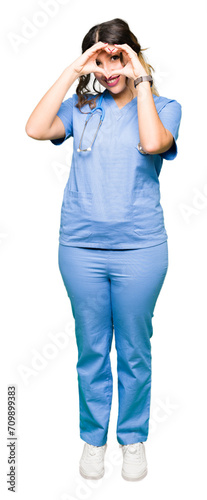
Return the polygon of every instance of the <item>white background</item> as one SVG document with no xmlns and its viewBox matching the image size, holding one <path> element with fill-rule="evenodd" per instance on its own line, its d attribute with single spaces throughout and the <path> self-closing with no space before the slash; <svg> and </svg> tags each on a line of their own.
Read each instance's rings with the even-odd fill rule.
<svg viewBox="0 0 207 500">
<path fill-rule="evenodd" d="M 1 498 L 10 498 L 12 494 L 7 491 L 8 456 L 7 439 L 7 385 L 17 384 L 17 487 L 16 498 L 23 500 L 38 500 L 103 499 L 112 494 L 121 499 L 127 496 L 148 499 L 156 493 L 160 500 L 179 498 L 189 495 L 204 498 L 206 489 L 206 326 L 206 223 L 207 203 L 206 114 L 206 68 L 205 3 L 201 1 L 184 3 L 176 0 L 172 4 L 165 1 L 95 3 L 74 0 L 57 2 L 55 15 L 45 13 L 44 5 L 47 1 L 12 1 L 5 3 L 1 18 L 3 53 L 1 60 L 1 128 L 0 237 L 1 309 L 1 407 L 0 452 Z M 143 47 L 150 47 L 144 54 L 155 69 L 154 78 L 160 95 L 177 100 L 182 106 L 182 119 L 179 133 L 177 158 L 173 161 L 164 161 L 160 177 L 161 195 L 169 246 L 169 269 L 157 303 L 153 320 L 152 355 L 152 385 L 150 431 L 145 445 L 149 472 L 143 481 L 131 483 L 121 478 L 122 455 L 116 439 L 117 403 L 116 353 L 113 341 L 111 358 L 114 381 L 114 392 L 108 438 L 105 477 L 98 481 L 86 481 L 79 475 L 78 466 L 84 443 L 79 436 L 78 388 L 76 371 L 77 351 L 71 307 L 58 267 L 58 237 L 61 205 L 64 187 L 68 179 L 72 149 L 72 138 L 58 148 L 48 141 L 37 141 L 27 136 L 25 126 L 27 119 L 39 101 L 68 65 L 80 55 L 82 39 L 92 26 L 117 17 L 125 19 Z M 39 13 L 44 13 L 44 26 L 35 30 Z M 33 31 L 25 37 L 25 24 L 32 23 Z M 72 96 L 77 85 L 76 81 L 65 96 Z"/>
</svg>

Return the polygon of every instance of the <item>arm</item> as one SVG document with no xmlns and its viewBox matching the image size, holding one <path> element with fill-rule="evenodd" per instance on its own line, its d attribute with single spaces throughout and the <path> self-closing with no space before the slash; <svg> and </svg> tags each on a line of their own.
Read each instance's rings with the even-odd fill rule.
<svg viewBox="0 0 207 500">
<path fill-rule="evenodd" d="M 40 140 L 65 138 L 65 128 L 61 120 L 57 114 L 66 93 L 77 78 L 83 75 L 89 74 L 97 70 L 96 59 L 97 55 L 108 44 L 99 41 L 88 49 L 70 65 L 66 68 L 58 79 L 46 93 L 40 101 L 30 116 L 26 124 L 25 130 L 29 136 Z M 107 78 L 108 76 L 102 68 L 98 70 Z"/>
<path fill-rule="evenodd" d="M 162 153 L 166 151 L 172 146 L 174 139 L 172 133 L 165 128 L 162 123 L 158 115 L 151 90 L 150 82 L 146 81 L 138 84 L 136 88 L 137 96 L 137 108 L 139 120 L 139 130 L 140 142 L 143 149 L 146 153 L 151 154 L 158 154 Z M 142 76 L 146 75 L 148 74 L 142 71 Z"/>
<path fill-rule="evenodd" d="M 60 138 L 65 136 L 65 131 L 63 123 L 58 116 L 56 116 L 65 95 L 78 76 L 72 65 L 71 65 L 66 68 L 58 79 L 46 93 L 37 105 L 31 114 L 26 124 L 25 129 L 27 135 L 35 139 L 43 140 L 50 139 Z"/>
<path fill-rule="evenodd" d="M 156 154 L 163 153 L 169 149 L 172 145 L 174 140 L 172 133 L 164 127 L 158 115 L 151 90 L 150 82 L 146 81 L 136 85 L 138 119 L 140 142 L 143 151 L 149 154 Z M 133 80 L 141 76 L 147 76 L 147 73 L 142 65 L 136 52 L 127 44 L 114 44 L 116 50 L 124 52 L 124 58 L 123 62 L 124 66 L 122 70 L 119 70 L 119 73 L 124 75 Z M 117 72 L 111 71 L 111 76 Z"/>
</svg>

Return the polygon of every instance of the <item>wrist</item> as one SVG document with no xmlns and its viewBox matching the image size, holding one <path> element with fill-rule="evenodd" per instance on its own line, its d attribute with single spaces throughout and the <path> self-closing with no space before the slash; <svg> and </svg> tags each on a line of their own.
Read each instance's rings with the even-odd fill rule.
<svg viewBox="0 0 207 500">
<path fill-rule="evenodd" d="M 82 75 L 78 73 L 75 69 L 73 65 L 74 64 L 72 64 L 68 66 L 67 69 L 71 76 L 74 80 L 74 81 Z"/>
<path fill-rule="evenodd" d="M 133 79 L 135 80 L 140 77 L 143 76 L 148 76 L 148 74 L 144 69 L 140 71 L 136 71 L 134 74 L 135 75 Z"/>
<path fill-rule="evenodd" d="M 143 75 L 134 80 L 134 87 L 136 88 L 142 83 L 145 88 L 149 87 L 148 86 L 148 82 L 149 83 L 151 88 L 153 84 L 153 79 L 151 75 Z"/>
<path fill-rule="evenodd" d="M 151 82 L 149 81 L 141 81 L 140 83 L 136 85 L 135 90 L 137 90 L 138 92 L 139 89 L 144 87 L 145 88 L 149 88 L 147 87 L 151 88 Z"/>
</svg>

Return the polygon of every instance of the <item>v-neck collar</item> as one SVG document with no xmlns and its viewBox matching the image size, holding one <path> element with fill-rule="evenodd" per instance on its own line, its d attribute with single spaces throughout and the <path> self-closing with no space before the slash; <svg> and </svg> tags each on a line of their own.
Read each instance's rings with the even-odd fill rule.
<svg viewBox="0 0 207 500">
<path fill-rule="evenodd" d="M 118 106 L 114 98 L 107 89 L 105 89 L 103 97 L 105 102 L 107 102 L 109 105 L 113 110 L 114 115 L 116 116 L 117 120 L 121 118 L 135 103 L 135 99 L 137 102 L 137 96 L 136 96 L 130 101 L 120 108 Z"/>
<path fill-rule="evenodd" d="M 105 91 L 103 93 L 103 100 L 110 106 L 113 111 L 113 113 L 115 116 L 117 120 L 121 118 L 136 102 L 137 105 L 137 96 L 135 96 L 132 100 L 127 103 L 120 109 L 117 104 L 114 98 L 106 88 Z M 154 101 L 158 96 L 152 93 Z"/>
</svg>

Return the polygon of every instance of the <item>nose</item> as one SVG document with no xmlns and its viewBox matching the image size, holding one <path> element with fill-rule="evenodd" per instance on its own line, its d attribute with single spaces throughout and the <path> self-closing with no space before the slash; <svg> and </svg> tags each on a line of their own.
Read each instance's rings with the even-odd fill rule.
<svg viewBox="0 0 207 500">
<path fill-rule="evenodd" d="M 110 57 L 108 56 L 115 55 L 117 52 L 117 48 L 112 45 L 108 46 L 107 46 L 105 50 L 103 52 L 101 51 L 100 55 L 103 56 L 102 63 L 102 69 L 103 69 L 105 73 L 107 78 L 109 78 L 111 74 L 111 72 L 115 69 L 117 61 L 114 60 Z"/>
<path fill-rule="evenodd" d="M 107 75 L 107 79 L 110 75 L 110 73 L 113 69 L 113 66 L 110 61 L 106 60 L 105 62 L 104 60 L 104 70 Z"/>
<path fill-rule="evenodd" d="M 103 63 L 103 68 L 107 76 L 107 78 L 109 78 L 111 74 L 112 71 L 115 70 L 115 65 L 116 61 L 113 61 L 109 59 L 110 60 L 106 59 L 105 59 Z"/>
</svg>

